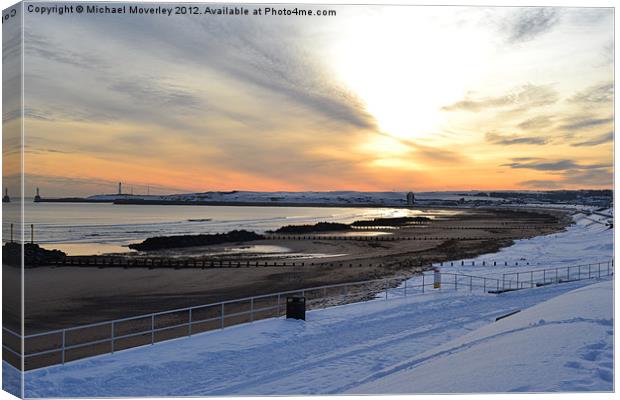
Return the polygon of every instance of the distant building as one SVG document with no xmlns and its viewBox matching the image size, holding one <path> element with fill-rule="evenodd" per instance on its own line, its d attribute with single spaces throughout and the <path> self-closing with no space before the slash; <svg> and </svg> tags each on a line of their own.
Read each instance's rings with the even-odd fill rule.
<svg viewBox="0 0 620 400">
<path fill-rule="evenodd" d="M 414 205 L 415 203 L 415 196 L 413 192 L 409 192 L 407 195 L 407 205 Z"/>
<path fill-rule="evenodd" d="M 118 195 L 122 195 L 122 184 L 120 181 L 118 184 Z"/>
</svg>

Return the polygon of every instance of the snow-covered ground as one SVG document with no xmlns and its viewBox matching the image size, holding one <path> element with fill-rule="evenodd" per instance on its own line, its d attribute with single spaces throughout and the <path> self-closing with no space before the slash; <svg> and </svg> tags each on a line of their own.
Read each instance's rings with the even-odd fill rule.
<svg viewBox="0 0 620 400">
<path fill-rule="evenodd" d="M 611 344 L 613 336 L 612 283 L 603 279 L 604 283 L 592 285 L 595 280 L 566 283 L 495 295 L 464 291 L 441 291 L 391 300 L 377 300 L 309 312 L 307 322 L 279 319 L 266 320 L 157 344 L 28 372 L 25 376 L 26 397 L 151 396 L 178 396 L 300 394 L 438 392 L 481 391 L 612 390 Z M 503 273 L 547 266 L 564 266 L 576 263 L 606 261 L 612 257 L 613 231 L 593 215 L 577 214 L 573 225 L 566 232 L 517 242 L 487 260 L 530 257 L 531 265 L 488 267 L 490 266 L 442 267 L 447 271 L 457 270 L 474 275 L 498 276 Z M 494 318 L 516 310 L 524 311 L 497 323 Z M 8 380 L 15 371 L 5 364 L 3 375 Z M 420 386 L 406 386 L 413 378 Z"/>
<path fill-rule="evenodd" d="M 531 392 L 566 391 L 613 391 L 613 281 L 607 281 L 578 289 L 561 295 L 494 323 L 486 325 L 470 333 L 414 357 L 403 363 L 378 372 L 366 378 L 362 385 L 354 385 L 350 392 L 367 394 L 426 393 Z"/>
</svg>

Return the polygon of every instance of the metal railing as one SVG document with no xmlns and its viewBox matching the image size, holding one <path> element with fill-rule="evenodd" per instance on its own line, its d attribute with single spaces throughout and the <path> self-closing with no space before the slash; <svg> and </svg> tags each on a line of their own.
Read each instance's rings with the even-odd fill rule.
<svg viewBox="0 0 620 400">
<path fill-rule="evenodd" d="M 502 287 L 509 290 L 536 287 L 550 284 L 576 281 L 603 277 L 613 275 L 613 260 L 596 263 L 554 268 L 540 269 L 528 271 L 505 273 L 502 276 Z"/>
</svg>

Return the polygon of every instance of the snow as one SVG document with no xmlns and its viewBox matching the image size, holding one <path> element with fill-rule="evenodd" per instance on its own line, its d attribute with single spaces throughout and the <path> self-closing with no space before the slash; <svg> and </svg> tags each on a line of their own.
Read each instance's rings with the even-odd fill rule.
<svg viewBox="0 0 620 400">
<path fill-rule="evenodd" d="M 401 364 L 376 373 L 366 378 L 364 383 L 351 389 L 351 393 L 369 394 L 422 393 L 524 392 L 571 391 L 613 391 L 613 282 L 607 281 L 572 291 L 537 305 L 418 355 Z"/>
<path fill-rule="evenodd" d="M 22 386 L 22 376 L 19 371 L 3 360 L 2 375 L 2 390 L 7 392 L 17 397 L 21 397 Z"/>
</svg>

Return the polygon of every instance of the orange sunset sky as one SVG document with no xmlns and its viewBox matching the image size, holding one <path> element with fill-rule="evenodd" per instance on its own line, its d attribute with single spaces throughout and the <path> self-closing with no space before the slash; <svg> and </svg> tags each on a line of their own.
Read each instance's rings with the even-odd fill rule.
<svg viewBox="0 0 620 400">
<path fill-rule="evenodd" d="M 115 192 L 118 180 L 142 194 L 148 185 L 152 194 L 233 189 L 265 191 L 340 190 L 380 191 L 389 190 L 544 189 L 611 188 L 613 169 L 613 17 L 612 9 L 444 7 L 337 6 L 337 17 L 238 17 L 65 15 L 61 18 L 26 15 L 24 45 L 26 195 L 32 195 L 38 185 L 47 196 L 84 195 Z M 6 111 L 4 117 L 5 131 L 16 130 L 20 121 Z M 19 156 L 5 145 L 5 163 Z M 5 34 L 5 51 L 11 51 L 11 35 Z"/>
</svg>

